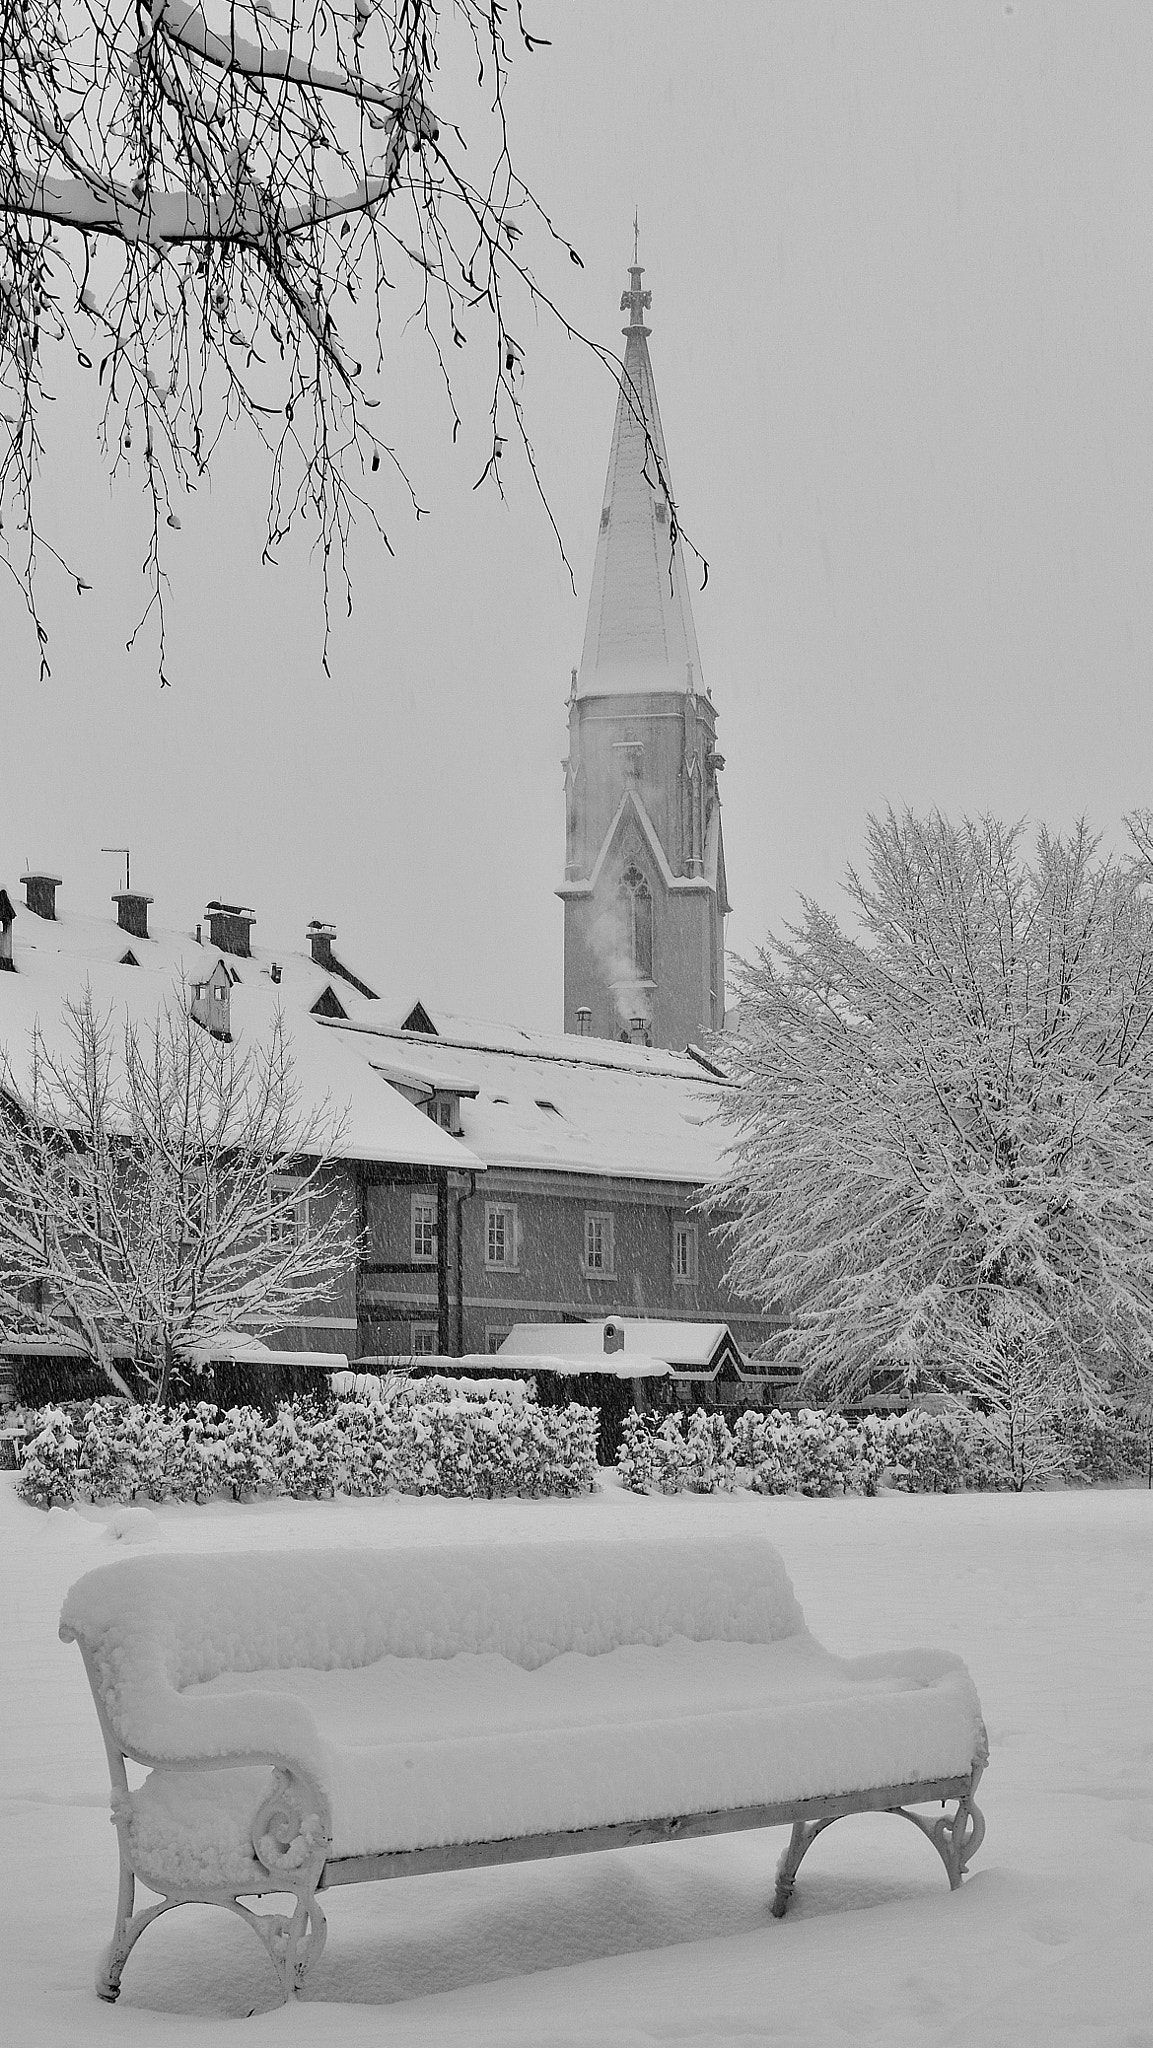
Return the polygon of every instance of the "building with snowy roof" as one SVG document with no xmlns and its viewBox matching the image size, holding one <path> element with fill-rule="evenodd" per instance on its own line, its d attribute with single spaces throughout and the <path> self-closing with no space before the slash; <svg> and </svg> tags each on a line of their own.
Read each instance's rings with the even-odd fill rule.
<svg viewBox="0 0 1153 2048">
<path fill-rule="evenodd" d="M 98 1012 L 147 1027 L 164 1004 L 186 999 L 203 1028 L 243 1045 L 265 1041 L 281 1017 L 303 1114 L 325 1106 L 340 1121 L 334 1156 L 355 1202 L 365 1239 L 357 1268 L 334 1276 L 331 1299 L 268 1340 L 272 1349 L 367 1358 L 429 1352 L 460 1355 L 495 1351 L 516 1323 L 575 1322 L 616 1314 L 727 1323 L 745 1354 L 762 1347 L 774 1324 L 724 1288 L 723 1253 L 695 1201 L 723 1172 L 724 1131 L 713 1115 L 728 1084 L 705 1055 L 468 1020 L 406 995 L 397 1000 L 340 962 L 334 926 L 310 922 L 302 950 L 263 947 L 254 941 L 255 913 L 215 900 L 192 933 L 152 928 L 149 897 L 121 891 L 106 920 L 70 913 L 58 877 L 26 877 L 22 905 L 7 899 L 6 971 L 0 978 L 0 1043 L 18 1088 L 26 1079 L 34 1027 L 63 1050 L 65 1006 L 90 989 Z"/>
</svg>

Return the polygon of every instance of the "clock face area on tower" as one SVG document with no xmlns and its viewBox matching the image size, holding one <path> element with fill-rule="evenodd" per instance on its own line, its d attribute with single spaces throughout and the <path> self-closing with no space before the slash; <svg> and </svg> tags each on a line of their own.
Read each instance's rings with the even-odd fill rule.
<svg viewBox="0 0 1153 2048">
<path fill-rule="evenodd" d="M 620 309 L 629 315 L 581 661 L 573 674 L 566 769 L 566 859 L 564 884 L 564 1030 L 679 1050 L 724 1024 L 724 917 L 728 909 L 719 797 L 715 707 L 704 686 L 645 326 L 652 293 L 642 288 L 643 266 L 634 260 Z"/>
</svg>

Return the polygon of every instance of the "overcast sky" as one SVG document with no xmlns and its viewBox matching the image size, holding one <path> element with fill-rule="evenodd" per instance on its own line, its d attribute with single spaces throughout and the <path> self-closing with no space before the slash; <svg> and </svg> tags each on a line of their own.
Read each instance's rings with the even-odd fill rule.
<svg viewBox="0 0 1153 2048">
<path fill-rule="evenodd" d="M 637 208 L 658 390 L 681 518 L 711 565 L 695 614 L 704 674 L 720 713 L 732 952 L 750 951 L 810 893 L 831 904 L 869 812 L 887 802 L 1069 822 L 1082 810 L 1115 842 L 1126 810 L 1153 801 L 1153 6 L 1137 0 L 751 0 L 744 6 L 685 0 L 526 0 L 526 18 L 553 46 L 514 66 L 511 130 L 521 166 L 586 262 L 552 272 L 573 320 L 615 346 Z M 123 651 L 139 601 L 143 536 L 134 484 L 108 495 L 79 393 L 61 393 L 42 483 L 93 593 L 45 579 L 54 676 L 38 683 L 34 639 L 14 590 L 0 588 L 0 876 L 14 895 L 25 858 L 64 876 L 61 906 L 109 915 L 119 868 L 100 846 L 130 843 L 134 882 L 155 894 L 155 922 L 190 926 L 214 894 L 251 904 L 263 943 L 300 944 L 309 917 L 332 919 L 348 960 L 434 1004 L 551 1029 L 561 1026 L 564 700 L 580 647 L 616 395 L 603 370 L 543 325 L 527 335 L 526 405 L 578 595 L 522 472 L 507 464 L 508 502 L 474 490 L 476 435 L 454 451 L 414 339 L 396 348 L 392 427 L 432 516 L 417 527 L 391 502 L 394 560 L 354 538 L 355 614 L 336 625 L 328 680 L 321 669 L 320 584 L 303 545 L 262 569 L 263 486 L 248 444 L 237 445 L 184 520 L 171 566 L 170 690 L 157 689 L 154 642 Z"/>
</svg>

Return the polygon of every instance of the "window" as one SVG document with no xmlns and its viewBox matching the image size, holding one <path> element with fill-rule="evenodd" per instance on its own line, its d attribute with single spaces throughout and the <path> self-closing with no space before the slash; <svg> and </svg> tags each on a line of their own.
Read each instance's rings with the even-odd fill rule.
<svg viewBox="0 0 1153 2048">
<path fill-rule="evenodd" d="M 584 1221 L 584 1268 L 587 1273 L 608 1276 L 613 1274 L 614 1262 L 613 1218 L 611 1214 L 587 1212 Z"/>
<path fill-rule="evenodd" d="M 618 902 L 624 958 L 635 979 L 649 981 L 653 975 L 653 915 L 651 894 L 647 882 L 638 868 L 631 865 L 623 871 L 618 893 Z"/>
<path fill-rule="evenodd" d="M 507 1326 L 485 1326 L 485 1350 L 487 1355 L 493 1355 L 499 1352 L 501 1346 L 509 1334 Z"/>
<path fill-rule="evenodd" d="M 411 1206 L 411 1255 L 414 1262 L 433 1264 L 437 1255 L 437 1204 L 435 1198 L 424 1195 L 413 1195 Z"/>
<path fill-rule="evenodd" d="M 485 1266 L 491 1269 L 516 1270 L 518 1263 L 518 1241 L 517 1214 L 515 1206 L 490 1202 L 485 1204 Z"/>
<path fill-rule="evenodd" d="M 425 1357 L 438 1354 L 438 1332 L 436 1323 L 415 1322 L 410 1325 L 410 1345 L 411 1355 L 415 1357 Z"/>
<path fill-rule="evenodd" d="M 294 1243 L 303 1243 L 308 1237 L 308 1215 L 309 1203 L 303 1178 L 298 1176 L 274 1175 L 269 1178 L 269 1242 L 287 1247 Z"/>
<path fill-rule="evenodd" d="M 451 1095 L 441 1095 L 437 1094 L 430 1099 L 426 1106 L 428 1117 L 441 1128 L 451 1133 L 456 1133 L 459 1129 L 459 1118 L 457 1098 Z"/>
<path fill-rule="evenodd" d="M 691 1223 L 675 1222 L 673 1228 L 673 1277 L 675 1282 L 684 1285 L 696 1284 L 698 1273 L 697 1255 L 698 1251 L 697 1226 Z"/>
</svg>

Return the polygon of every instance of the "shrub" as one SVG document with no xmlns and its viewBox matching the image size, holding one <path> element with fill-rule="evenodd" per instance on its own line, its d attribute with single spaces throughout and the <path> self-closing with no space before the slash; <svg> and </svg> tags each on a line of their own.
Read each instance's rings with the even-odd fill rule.
<svg viewBox="0 0 1153 2048">
<path fill-rule="evenodd" d="M 685 1440 L 682 1414 L 676 1412 L 659 1421 L 651 1416 L 631 1413 L 624 1418 L 617 1468 L 623 1483 L 633 1491 L 645 1493 L 676 1493 L 684 1483 Z"/>
<path fill-rule="evenodd" d="M 754 1491 L 771 1495 L 785 1494 L 799 1489 L 800 1455 L 798 1432 L 791 1418 L 776 1410 L 764 1415 L 749 1411 L 741 1420 L 741 1461 L 749 1468 L 749 1483 Z"/>
<path fill-rule="evenodd" d="M 158 1418 L 156 1426 L 157 1443 L 162 1455 L 162 1490 L 173 1500 L 201 1504 L 214 1496 L 219 1490 L 225 1466 L 224 1419 L 212 1403 L 187 1404 Z"/>
<path fill-rule="evenodd" d="M 17 1493 L 27 1502 L 46 1510 L 57 1505 L 71 1505 L 76 1498 L 76 1482 L 80 1443 L 69 1414 L 60 1407 L 48 1407 L 40 1413 L 38 1431 L 28 1445 L 17 1486 Z"/>
<path fill-rule="evenodd" d="M 275 1491 L 298 1498 L 331 1498 L 335 1492 L 337 1467 L 338 1433 L 334 1417 L 308 1403 L 292 1404 L 282 1401 L 268 1433 L 268 1453 L 275 1477 Z"/>
<path fill-rule="evenodd" d="M 223 1417 L 216 1474 L 229 1488 L 235 1500 L 249 1500 L 271 1491 L 275 1483 L 275 1467 L 267 1440 L 267 1425 L 261 1411 L 249 1405 L 230 1408 Z"/>
<path fill-rule="evenodd" d="M 733 1438 L 724 1417 L 719 1413 L 698 1409 L 691 1414 L 685 1439 L 684 1462 L 685 1483 L 690 1490 L 703 1493 L 732 1489 L 735 1478 L 735 1464 Z"/>
<path fill-rule="evenodd" d="M 933 1414 L 919 1409 L 886 1418 L 885 1430 L 890 1483 L 907 1492 L 955 1492 L 977 1482 L 972 1474 L 995 1458 L 994 1447 L 977 1443 L 977 1432 L 971 1427 L 972 1417 L 952 1409 Z"/>
</svg>

